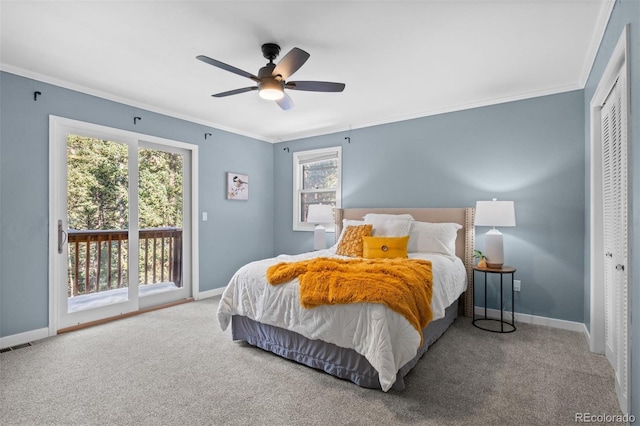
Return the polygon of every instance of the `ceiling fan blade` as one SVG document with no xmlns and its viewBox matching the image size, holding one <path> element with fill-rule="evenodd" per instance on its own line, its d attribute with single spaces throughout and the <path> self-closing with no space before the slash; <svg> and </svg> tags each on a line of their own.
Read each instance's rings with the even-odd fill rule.
<svg viewBox="0 0 640 426">
<path fill-rule="evenodd" d="M 238 94 L 250 91 L 257 90 L 258 88 L 257 86 L 253 86 L 251 87 L 247 87 L 233 90 L 219 93 L 211 95 L 214 97 L 224 97 Z"/>
<path fill-rule="evenodd" d="M 288 82 L 284 85 L 286 89 L 307 91 L 324 92 L 342 92 L 345 87 L 344 83 L 327 82 L 315 81 L 295 81 L 293 82 Z"/>
<path fill-rule="evenodd" d="M 275 68 L 272 75 L 281 75 L 283 80 L 285 80 L 295 73 L 309 58 L 311 56 L 305 51 L 296 47 L 294 47 L 291 51 L 286 54 L 280 61 Z"/>
<path fill-rule="evenodd" d="M 294 104 L 291 98 L 285 93 L 284 92 L 284 96 L 280 99 L 275 101 L 283 110 L 288 110 L 294 107 Z"/>
<path fill-rule="evenodd" d="M 260 82 L 260 78 L 250 73 L 219 61 L 208 57 L 203 55 L 200 55 L 195 58 L 201 61 L 214 66 L 222 69 L 253 80 L 259 83 Z"/>
</svg>

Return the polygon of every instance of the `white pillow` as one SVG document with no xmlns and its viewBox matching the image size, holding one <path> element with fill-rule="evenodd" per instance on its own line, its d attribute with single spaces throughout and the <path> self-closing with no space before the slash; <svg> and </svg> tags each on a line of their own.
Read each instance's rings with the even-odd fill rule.
<svg viewBox="0 0 640 426">
<path fill-rule="evenodd" d="M 391 214 L 379 214 L 369 213 L 364 216 L 364 223 L 373 225 L 373 236 L 400 237 L 409 235 L 409 232 L 413 218 L 410 214 L 393 215 Z"/>
<path fill-rule="evenodd" d="M 367 213 L 363 218 L 365 222 L 370 223 L 366 220 L 377 220 L 384 219 L 397 220 L 404 219 L 415 220 L 411 214 L 393 214 L 371 213 Z"/>
<path fill-rule="evenodd" d="M 427 252 L 438 253 L 451 256 L 456 256 L 455 244 L 457 233 L 463 226 L 456 223 L 434 223 L 414 221 L 411 225 L 410 233 L 410 237 L 408 245 L 408 252 Z"/>
</svg>

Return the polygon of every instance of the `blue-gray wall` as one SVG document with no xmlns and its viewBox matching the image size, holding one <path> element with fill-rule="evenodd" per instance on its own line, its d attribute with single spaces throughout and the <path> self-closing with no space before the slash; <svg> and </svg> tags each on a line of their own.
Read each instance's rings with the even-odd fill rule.
<svg viewBox="0 0 640 426">
<path fill-rule="evenodd" d="M 428 117 L 277 144 L 274 154 L 275 184 L 275 251 L 292 253 L 312 250 L 312 238 L 308 232 L 292 232 L 292 153 L 297 151 L 339 145 L 343 146 L 342 207 L 454 207 L 475 206 L 476 200 L 489 200 L 494 197 L 515 202 L 517 227 L 504 229 L 505 262 L 518 268 L 516 279 L 522 280 L 522 290 L 516 297 L 516 312 L 579 322 L 583 322 L 584 218 L 584 134 L 583 91 L 566 93 Z M 477 247 L 483 250 L 485 228 L 478 228 Z"/>
<path fill-rule="evenodd" d="M 273 255 L 273 144 L 264 142 L 158 114 L 3 72 L 0 76 L 0 207 L 0 337 L 48 327 L 48 212 L 49 114 L 199 145 L 199 197 L 200 211 L 207 211 L 209 220 L 199 224 L 200 256 L 200 290 L 204 291 L 225 286 L 236 269 L 247 261 Z M 249 201 L 226 201 L 226 175 L 228 171 L 248 174 L 250 179 Z M 137 125 L 133 124 L 133 116 L 143 117 Z M 35 90 L 42 93 L 36 102 L 33 98 Z M 204 132 L 213 134 L 206 141 Z"/>
<path fill-rule="evenodd" d="M 589 105 L 614 49 L 625 26 L 629 24 L 630 48 L 629 64 L 631 76 L 629 83 L 630 89 L 630 105 L 629 174 L 629 204 L 631 211 L 630 242 L 630 278 L 631 320 L 632 324 L 631 331 L 631 412 L 638 418 L 640 414 L 640 324 L 640 258 L 640 198 L 639 194 L 640 182 L 640 117 L 640 49 L 640 0 L 618 0 L 615 5 L 584 91 L 585 138 L 584 143 L 584 153 L 587 165 L 590 160 L 590 114 Z M 585 175 L 585 253 L 584 258 L 589 260 L 589 248 L 590 242 L 589 225 L 590 182 L 588 169 Z M 590 282 L 589 265 L 587 260 L 584 272 L 584 288 L 585 324 L 590 325 Z"/>
<path fill-rule="evenodd" d="M 640 73 L 640 1 L 617 0 L 590 77 L 584 90 L 288 142 L 272 145 L 5 73 L 0 73 L 0 337 L 47 326 L 48 114 L 52 114 L 200 145 L 200 210 L 209 212 L 210 222 L 200 223 L 200 286 L 203 291 L 224 286 L 235 269 L 245 262 L 279 253 L 297 253 L 313 249 L 309 232 L 292 232 L 292 152 L 338 145 L 343 145 L 343 207 L 429 207 L 468 206 L 493 197 L 515 200 L 517 227 L 504 229 L 506 262 L 518 267 L 517 278 L 522 280 L 522 291 L 516 297 L 517 312 L 589 323 L 588 229 L 589 183 L 589 102 L 624 25 L 631 23 L 631 107 L 630 172 L 632 220 L 631 233 L 631 279 L 632 319 L 640 316 L 640 253 L 632 248 L 640 246 L 640 197 L 633 197 L 640 185 L 640 160 L 640 123 L 637 112 L 640 107 Z M 227 170 L 250 174 L 251 189 L 249 202 L 225 201 L 224 174 Z M 632 327 L 631 413 L 640 414 L 640 327 Z M 484 229 L 479 228 L 477 246 L 482 249 Z M 33 91 L 44 93 L 37 102 L 33 102 Z M 143 116 L 143 120 L 134 127 L 132 116 Z M 204 131 L 214 135 L 204 142 Z"/>
</svg>

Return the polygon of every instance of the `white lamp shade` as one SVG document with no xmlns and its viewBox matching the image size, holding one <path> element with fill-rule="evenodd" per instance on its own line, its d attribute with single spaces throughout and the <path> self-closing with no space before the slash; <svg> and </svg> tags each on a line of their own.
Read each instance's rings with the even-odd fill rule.
<svg viewBox="0 0 640 426">
<path fill-rule="evenodd" d="M 511 227 L 516 226 L 515 217 L 514 201 L 493 201 L 477 201 L 475 213 L 475 226 L 490 226 Z"/>
<path fill-rule="evenodd" d="M 329 205 L 317 204 L 313 204 L 308 206 L 307 222 L 316 224 L 329 223 L 334 222 L 333 211 L 333 206 Z"/>
</svg>

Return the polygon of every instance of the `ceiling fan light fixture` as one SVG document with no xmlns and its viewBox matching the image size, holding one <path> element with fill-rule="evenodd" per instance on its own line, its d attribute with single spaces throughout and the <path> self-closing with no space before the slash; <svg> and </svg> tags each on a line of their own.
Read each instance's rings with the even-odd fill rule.
<svg viewBox="0 0 640 426">
<path fill-rule="evenodd" d="M 345 83 L 339 83 L 320 81 L 287 81 L 311 56 L 303 50 L 296 47 L 292 48 L 277 64 L 273 62 L 280 52 L 280 47 L 274 43 L 267 43 L 262 46 L 263 56 L 270 61 L 258 71 L 257 76 L 251 73 L 203 55 L 198 55 L 196 59 L 224 70 L 252 80 L 256 85 L 214 94 L 211 96 L 219 98 L 257 90 L 260 97 L 269 100 L 274 100 L 281 109 L 286 110 L 293 108 L 293 101 L 285 92 L 285 88 L 289 90 L 317 92 L 342 92 L 345 87 Z"/>
<path fill-rule="evenodd" d="M 271 100 L 278 100 L 284 98 L 284 89 L 282 83 L 272 79 L 265 79 L 258 85 L 259 89 L 259 96 L 264 99 Z"/>
</svg>

